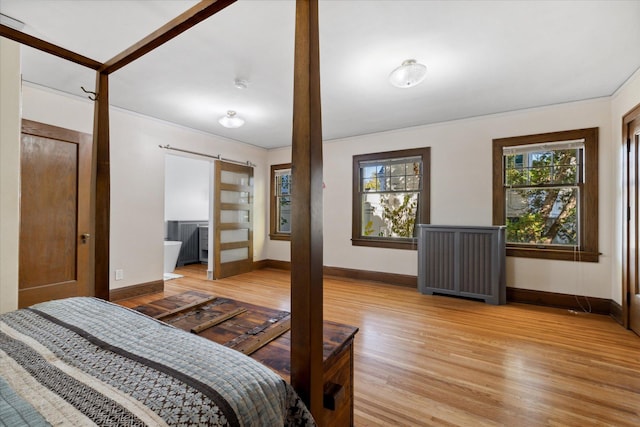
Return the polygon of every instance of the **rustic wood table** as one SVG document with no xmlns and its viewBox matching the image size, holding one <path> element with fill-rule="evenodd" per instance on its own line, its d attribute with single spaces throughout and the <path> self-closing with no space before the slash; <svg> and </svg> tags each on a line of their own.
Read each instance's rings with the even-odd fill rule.
<svg viewBox="0 0 640 427">
<path fill-rule="evenodd" d="M 290 313 L 229 299 L 218 297 L 199 291 L 189 291 L 134 308 L 138 311 L 182 329 L 242 352 L 265 365 L 280 375 L 286 381 L 290 381 Z M 323 327 L 324 342 L 323 349 L 324 387 L 324 403 L 323 424 L 334 426 L 353 426 L 353 340 L 359 328 L 324 320 Z"/>
</svg>

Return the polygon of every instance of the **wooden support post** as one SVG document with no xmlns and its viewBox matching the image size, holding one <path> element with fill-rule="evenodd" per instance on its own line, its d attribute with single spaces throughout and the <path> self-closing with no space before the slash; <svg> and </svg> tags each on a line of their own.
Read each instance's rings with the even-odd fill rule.
<svg viewBox="0 0 640 427">
<path fill-rule="evenodd" d="M 97 72 L 96 88 L 97 98 L 94 105 L 93 160 L 93 175 L 91 179 L 95 179 L 95 192 L 93 192 L 92 209 L 95 213 L 94 234 L 95 261 L 94 274 L 94 282 L 95 296 L 107 300 L 109 299 L 109 280 L 110 276 L 109 267 L 110 212 L 110 165 L 109 116 L 109 103 L 108 74 Z"/>
<path fill-rule="evenodd" d="M 94 128 L 93 141 L 91 202 L 93 233 L 93 250 L 94 287 L 93 294 L 97 297 L 109 300 L 109 290 L 110 189 L 109 95 L 108 84 L 108 75 L 116 71 L 177 36 L 235 2 L 237 0 L 202 0 L 151 34 L 113 58 L 104 64 L 89 58 L 0 24 L 0 35 L 34 48 L 98 71 L 95 91 L 98 95 L 94 109 Z"/>
<path fill-rule="evenodd" d="M 293 184 L 292 211 L 296 213 L 292 220 L 291 247 L 291 383 L 308 406 L 318 425 L 322 425 L 323 397 L 323 285 L 322 182 L 322 133 L 321 122 L 318 11 L 318 0 L 297 0 L 296 11 L 292 159 L 292 180 Z"/>
</svg>

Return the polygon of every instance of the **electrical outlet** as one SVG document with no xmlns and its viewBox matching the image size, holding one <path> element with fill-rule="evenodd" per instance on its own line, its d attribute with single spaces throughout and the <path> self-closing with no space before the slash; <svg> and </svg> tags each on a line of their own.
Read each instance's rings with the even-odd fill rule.
<svg viewBox="0 0 640 427">
<path fill-rule="evenodd" d="M 115 270 L 115 279 L 116 281 L 121 280 L 123 280 L 123 271 L 122 269 L 119 269 Z"/>
</svg>

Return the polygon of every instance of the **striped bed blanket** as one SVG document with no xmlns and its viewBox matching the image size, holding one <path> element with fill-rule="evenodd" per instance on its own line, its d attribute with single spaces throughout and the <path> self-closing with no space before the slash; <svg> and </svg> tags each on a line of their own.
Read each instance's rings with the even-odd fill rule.
<svg viewBox="0 0 640 427">
<path fill-rule="evenodd" d="M 94 298 L 77 297 L 38 304 L 31 307 L 0 315 L 0 426 L 94 425 L 105 426 L 189 426 L 244 426 L 315 425 L 310 414 L 292 387 L 276 374 L 252 359 L 236 351 L 170 326 L 129 309 Z"/>
</svg>

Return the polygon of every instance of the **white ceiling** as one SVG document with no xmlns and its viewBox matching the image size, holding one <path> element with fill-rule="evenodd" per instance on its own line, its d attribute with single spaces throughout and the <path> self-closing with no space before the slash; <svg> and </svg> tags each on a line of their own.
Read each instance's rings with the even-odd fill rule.
<svg viewBox="0 0 640 427">
<path fill-rule="evenodd" d="M 381 1 L 353 1 L 319 0 L 323 136 L 326 140 L 482 115 L 612 95 L 640 66 L 640 1 Z M 241 0 L 110 76 L 110 103 L 115 106 L 268 149 L 291 145 L 293 65 L 295 1 Z M 0 0 L 0 12 L 25 23 L 25 32 L 104 63 L 196 3 L 192 1 L 31 0 Z M 94 90 L 95 72 L 28 48 L 23 49 L 23 78 L 27 81 L 84 97 L 80 87 Z M 394 88 L 387 80 L 388 73 L 406 59 L 414 58 L 428 67 L 427 79 L 420 85 L 409 89 Z M 244 127 L 226 130 L 216 120 L 231 109 L 247 120 Z M 249 88 L 241 91 L 233 86 L 235 77 L 249 80 Z"/>
</svg>

